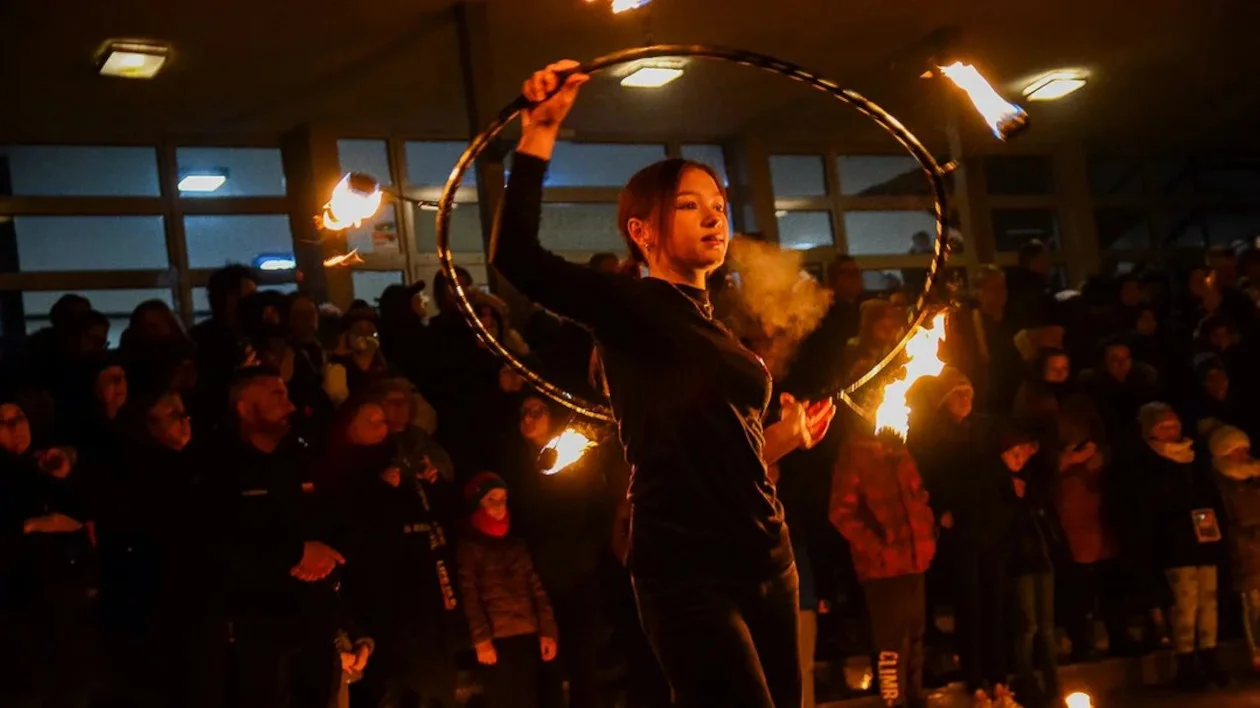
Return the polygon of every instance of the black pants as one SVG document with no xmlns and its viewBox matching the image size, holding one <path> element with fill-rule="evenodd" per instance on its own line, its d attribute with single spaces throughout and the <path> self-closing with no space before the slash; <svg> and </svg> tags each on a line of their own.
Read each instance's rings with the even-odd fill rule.
<svg viewBox="0 0 1260 708">
<path fill-rule="evenodd" d="M 780 575 L 759 584 L 699 577 L 681 579 L 633 578 L 641 620 L 647 636 L 671 686 L 676 708 L 799 708 L 802 698 L 798 638 L 798 579 L 794 564 Z"/>
<path fill-rule="evenodd" d="M 876 648 L 876 669 L 881 697 L 888 706 L 908 706 L 921 700 L 924 658 L 923 640 L 926 620 L 925 582 L 923 574 L 916 574 L 868 581 L 863 585 L 870 617 L 873 640 Z"/>
<path fill-rule="evenodd" d="M 560 674 L 567 675 L 569 686 L 567 707 L 572 708 L 598 708 L 601 704 L 598 680 L 599 634 L 602 623 L 600 608 L 600 589 L 597 577 L 591 575 L 565 591 L 548 591 L 553 606 L 562 641 L 558 643 L 559 653 L 557 661 L 546 667 L 552 679 L 543 683 L 543 705 L 550 708 L 564 708 L 566 704 Z"/>
<path fill-rule="evenodd" d="M 540 704 L 540 679 L 543 668 L 539 638 L 536 634 L 530 634 L 492 640 L 498 658 L 494 665 L 483 668 L 482 684 L 489 708 L 537 708 Z"/>
<path fill-rule="evenodd" d="M 1003 551 L 988 551 L 960 548 L 955 557 L 955 579 L 957 590 L 955 594 L 958 646 L 963 675 L 970 692 L 1006 683 L 1008 672 L 1009 634 L 1006 626 L 1010 582 L 1009 569 L 1009 555 Z"/>
<path fill-rule="evenodd" d="M 340 659 L 334 644 L 334 633 L 330 630 L 326 635 L 303 632 L 287 623 L 279 624 L 264 620 L 238 621 L 233 625 L 238 697 L 240 708 L 323 708 L 330 705 L 339 691 L 341 676 Z"/>
<path fill-rule="evenodd" d="M 1065 621 L 1071 639 L 1074 657 L 1083 658 L 1095 647 L 1094 620 L 1102 618 L 1109 636 L 1109 648 L 1112 653 L 1123 653 L 1131 649 L 1132 641 L 1128 635 L 1125 609 L 1126 593 L 1123 567 L 1115 559 L 1088 564 L 1070 563 L 1065 566 L 1060 577 L 1063 584 L 1060 589 L 1064 599 Z"/>
<path fill-rule="evenodd" d="M 457 663 L 440 640 L 417 635 L 412 641 L 390 636 L 376 638 L 376 647 L 369 660 L 368 666 L 361 681 L 351 686 L 351 705 L 369 708 L 399 708 L 413 703 L 421 708 L 452 708 L 456 705 Z"/>
</svg>

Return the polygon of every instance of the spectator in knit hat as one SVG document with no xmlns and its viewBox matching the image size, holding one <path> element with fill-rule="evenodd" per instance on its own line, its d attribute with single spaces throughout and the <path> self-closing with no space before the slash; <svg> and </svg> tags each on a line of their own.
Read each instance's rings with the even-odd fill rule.
<svg viewBox="0 0 1260 708">
<path fill-rule="evenodd" d="M 370 384 L 388 375 L 388 367 L 380 350 L 376 318 L 370 309 L 352 309 L 343 319 L 337 345 L 325 370 L 324 379 L 325 390 L 334 403 L 339 405 L 351 396 L 364 394 Z"/>
<path fill-rule="evenodd" d="M 473 643 L 479 663 L 484 667 L 484 685 L 490 708 L 535 708 L 539 703 L 543 663 L 556 657 L 558 632 L 551 605 L 523 540 L 509 534 L 510 526 L 507 489 L 502 477 L 484 471 L 469 481 L 465 488 L 465 499 L 472 507 L 467 535 L 459 542 L 457 558 L 460 585 Z"/>
<path fill-rule="evenodd" d="M 1240 429 L 1226 425 L 1217 428 L 1210 438 L 1209 446 L 1225 513 L 1226 534 L 1234 591 L 1241 593 L 1246 635 L 1251 649 L 1253 667 L 1260 671 L 1260 461 L 1251 455 L 1249 436 Z"/>
</svg>

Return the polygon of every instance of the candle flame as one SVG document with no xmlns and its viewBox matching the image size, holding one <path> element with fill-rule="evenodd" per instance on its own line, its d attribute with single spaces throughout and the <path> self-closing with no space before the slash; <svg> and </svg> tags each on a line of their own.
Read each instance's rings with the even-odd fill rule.
<svg viewBox="0 0 1260 708">
<path fill-rule="evenodd" d="M 567 429 L 550 441 L 544 449 L 554 450 L 556 454 L 555 462 L 550 468 L 543 470 L 544 474 L 554 475 L 580 460 L 584 455 L 594 444 L 589 438 L 571 429 Z"/>
<path fill-rule="evenodd" d="M 939 358 L 939 346 L 945 337 L 945 311 L 935 315 L 931 328 L 916 327 L 905 347 L 906 360 L 902 377 L 887 384 L 882 393 L 883 397 L 875 413 L 875 432 L 891 431 L 904 439 L 908 431 L 909 421 L 909 408 L 907 396 L 912 385 L 922 377 L 939 375 L 946 364 Z"/>
<path fill-rule="evenodd" d="M 1066 697 L 1065 702 L 1067 708 L 1093 708 L 1093 703 L 1092 698 L 1088 693 L 1080 692 L 1075 692 Z"/>
<path fill-rule="evenodd" d="M 326 267 L 337 267 L 363 263 L 364 261 L 356 248 L 347 253 L 333 256 L 324 260 L 323 265 Z"/>
<path fill-rule="evenodd" d="M 384 196 L 378 184 L 365 176 L 346 174 L 335 187 L 319 221 L 322 228 L 330 230 L 342 230 L 350 228 L 358 228 L 364 220 L 371 218 L 379 209 Z"/>
<path fill-rule="evenodd" d="M 972 65 L 956 62 L 948 66 L 940 66 L 940 71 L 967 94 L 975 107 L 998 138 L 1004 140 L 1013 135 L 1027 125 L 1027 115 L 1022 108 L 1005 100 Z"/>
</svg>

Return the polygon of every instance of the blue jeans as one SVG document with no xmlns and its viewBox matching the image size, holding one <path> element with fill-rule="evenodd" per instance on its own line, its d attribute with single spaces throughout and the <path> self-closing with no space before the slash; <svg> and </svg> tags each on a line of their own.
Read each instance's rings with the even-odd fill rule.
<svg viewBox="0 0 1260 708">
<path fill-rule="evenodd" d="M 778 576 L 759 583 L 702 577 L 682 578 L 633 578 L 642 626 L 672 688 L 675 708 L 800 708 L 802 699 L 801 671 L 798 647 L 798 576 L 794 564 Z"/>
</svg>

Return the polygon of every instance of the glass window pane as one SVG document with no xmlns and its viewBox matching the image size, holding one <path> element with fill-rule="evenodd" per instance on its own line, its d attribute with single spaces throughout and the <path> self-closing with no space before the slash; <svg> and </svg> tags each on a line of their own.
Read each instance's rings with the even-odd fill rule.
<svg viewBox="0 0 1260 708">
<path fill-rule="evenodd" d="M 179 147 L 177 151 L 178 172 L 181 180 L 188 175 L 222 175 L 227 179 L 222 185 L 212 191 L 202 191 L 180 188 L 180 196 L 187 197 L 276 196 L 282 196 L 286 194 L 284 171 L 280 149 L 274 148 Z"/>
<path fill-rule="evenodd" d="M 1089 176 L 1092 193 L 1100 196 L 1123 195 L 1140 195 L 1143 191 L 1143 164 L 1141 160 L 1126 158 L 1090 158 L 1088 165 Z"/>
<path fill-rule="evenodd" d="M 162 216 L 15 216 L 13 220 L 17 238 L 19 263 L 21 272 L 122 270 L 137 269 L 167 269 L 169 265 Z"/>
<path fill-rule="evenodd" d="M 617 206 L 613 204 L 580 204 L 546 203 L 542 207 L 542 219 L 540 237 L 543 246 L 552 251 L 612 251 L 620 254 L 625 252 L 626 248 L 617 228 Z"/>
<path fill-rule="evenodd" d="M 450 248 L 453 253 L 484 253 L 479 206 L 475 203 L 464 203 L 459 205 L 451 212 L 450 223 Z M 413 216 L 416 234 L 417 250 L 422 253 L 436 253 L 436 212 L 413 207 Z"/>
<path fill-rule="evenodd" d="M 423 142 L 406 142 L 404 147 L 407 167 L 407 179 L 409 186 L 428 187 L 441 187 L 445 185 L 455 164 L 468 146 L 467 142 L 453 141 L 425 141 Z M 471 166 L 466 172 L 461 183 L 462 186 L 471 187 L 476 185 L 475 172 Z"/>
<path fill-rule="evenodd" d="M 1152 247 L 1152 236 L 1148 216 L 1144 210 L 1118 208 L 1102 208 L 1095 211 L 1098 233 L 1099 247 L 1103 250 L 1146 250 Z"/>
<path fill-rule="evenodd" d="M 387 185 L 392 183 L 386 140 L 354 139 L 340 139 L 338 143 L 339 162 L 342 172 L 362 172 L 373 176 L 380 184 Z"/>
<path fill-rule="evenodd" d="M 1204 218 L 1204 228 L 1210 245 L 1227 245 L 1252 247 L 1260 233 L 1260 211 L 1215 208 L 1209 211 Z"/>
<path fill-rule="evenodd" d="M 1054 181 L 1050 158 L 1046 156 L 994 156 L 983 159 L 987 177 L 988 193 L 999 195 L 1048 195 L 1054 193 Z"/>
<path fill-rule="evenodd" d="M 1247 196 L 1252 197 L 1260 193 L 1260 162 L 1242 159 L 1205 164 L 1196 177 L 1196 188 L 1199 193 L 1213 195 Z"/>
<path fill-rule="evenodd" d="M 848 196 L 919 195 L 930 195 L 931 191 L 928 181 L 917 161 L 911 156 L 851 155 L 837 157 L 837 166 L 842 194 Z"/>
<path fill-rule="evenodd" d="M 1154 191 L 1160 195 L 1180 195 L 1189 194 L 1194 191 L 1196 168 L 1195 162 L 1187 158 L 1173 157 L 1154 159 L 1151 164 Z"/>
<path fill-rule="evenodd" d="M 878 255 L 916 253 L 932 253 L 936 232 L 936 220 L 932 213 L 924 211 L 849 211 L 844 214 L 845 232 L 849 255 Z"/>
<path fill-rule="evenodd" d="M 385 288 L 390 285 L 403 284 L 403 271 L 374 271 L 354 270 L 352 274 L 355 299 L 361 299 L 375 306 Z"/>
<path fill-rule="evenodd" d="M 726 168 L 724 152 L 721 145 L 711 144 L 683 144 L 681 148 L 681 156 L 685 159 L 704 164 L 713 168 L 722 178 L 724 186 L 729 186 L 729 179 Z"/>
<path fill-rule="evenodd" d="M 194 313 L 194 322 L 200 322 L 210 318 L 211 310 L 206 287 L 192 288 L 191 294 Z M 259 285 L 259 291 L 272 291 L 286 294 L 298 291 L 298 285 L 294 283 L 281 283 L 279 284 L 271 284 Z"/>
<path fill-rule="evenodd" d="M 1165 249 L 1192 249 L 1199 250 L 1207 247 L 1207 237 L 1204 225 L 1205 218 L 1203 213 L 1197 210 L 1179 210 L 1169 215 L 1166 224 L 1166 231 L 1159 234 L 1159 242 Z"/>
<path fill-rule="evenodd" d="M 22 293 L 22 298 L 27 334 L 51 325 L 48 315 L 52 307 L 59 298 L 71 292 L 88 298 L 92 307 L 106 315 L 110 321 L 109 341 L 111 347 L 117 347 L 123 331 L 128 327 L 131 313 L 137 305 L 148 300 L 157 299 L 174 308 L 172 293 L 170 289 L 114 289 L 110 290 L 42 291 L 26 291 Z"/>
<path fill-rule="evenodd" d="M 386 206 L 380 210 L 369 220 L 364 222 L 362 226 L 356 229 L 351 229 L 346 232 L 347 242 L 350 249 L 357 249 L 362 253 L 396 253 L 400 251 L 399 240 L 399 230 L 397 222 L 396 207 L 392 204 Z"/>
<path fill-rule="evenodd" d="M 771 155 L 770 162 L 774 197 L 799 197 L 822 196 L 827 195 L 823 157 L 815 155 Z"/>
<path fill-rule="evenodd" d="M 862 270 L 863 288 L 864 292 L 887 294 L 905 289 L 905 279 L 903 271 L 889 269 L 885 270 Z M 923 270 L 924 278 L 927 270 Z"/>
<path fill-rule="evenodd" d="M 0 147 L 0 162 L 7 161 L 13 194 L 21 196 L 160 196 L 155 147 L 19 146 Z"/>
<path fill-rule="evenodd" d="M 556 146 L 545 184 L 551 187 L 622 187 L 639 169 L 668 157 L 664 145 L 636 144 L 614 144 L 559 142 Z"/>
<path fill-rule="evenodd" d="M 1015 252 L 1030 240 L 1039 239 L 1051 250 L 1060 250 L 1057 214 L 1054 210 L 1038 209 L 1001 209 L 993 211 L 992 218 L 996 248 L 1001 252 Z"/>
<path fill-rule="evenodd" d="M 230 263 L 251 264 L 260 254 L 291 253 L 294 249 L 288 215 L 215 215 L 185 217 L 185 232 L 189 263 L 191 268 L 218 268 Z"/>
<path fill-rule="evenodd" d="M 835 245 L 831 212 L 821 211 L 781 211 L 776 214 L 779 232 L 779 240 L 781 248 L 802 250 L 819 247 L 829 247 Z"/>
</svg>

